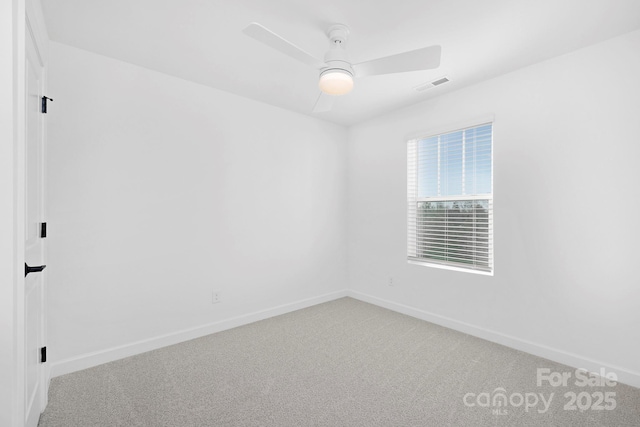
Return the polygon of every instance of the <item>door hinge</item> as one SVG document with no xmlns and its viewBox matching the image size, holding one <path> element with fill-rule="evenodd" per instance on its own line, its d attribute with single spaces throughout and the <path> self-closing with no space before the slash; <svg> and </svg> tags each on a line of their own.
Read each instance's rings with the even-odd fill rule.
<svg viewBox="0 0 640 427">
<path fill-rule="evenodd" d="M 46 238 L 47 236 L 47 224 L 48 223 L 45 222 L 41 223 L 40 236 L 42 238 Z"/>
<path fill-rule="evenodd" d="M 53 99 L 45 96 L 42 96 L 41 101 L 41 112 L 45 114 L 47 113 L 47 101 L 49 100 L 53 102 Z"/>
<path fill-rule="evenodd" d="M 47 360 L 47 351 L 46 346 L 40 349 L 41 357 L 41 363 L 45 363 Z"/>
</svg>

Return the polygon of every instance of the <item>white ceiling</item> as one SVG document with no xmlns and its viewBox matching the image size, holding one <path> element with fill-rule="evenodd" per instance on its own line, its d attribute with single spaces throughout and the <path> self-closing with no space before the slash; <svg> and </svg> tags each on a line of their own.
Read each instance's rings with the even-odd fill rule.
<svg viewBox="0 0 640 427">
<path fill-rule="evenodd" d="M 107 0 L 42 0 L 50 38 L 56 41 L 295 111 L 347 125 L 480 81 L 640 28 L 640 0 Z M 329 46 L 324 31 L 331 23 L 345 23 L 351 28 L 351 34 L 347 47 L 353 63 L 436 44 L 441 44 L 443 51 L 440 69 L 358 79 L 353 92 L 337 99 L 331 112 L 312 114 L 311 110 L 318 96 L 317 71 L 244 35 L 241 30 L 252 21 L 261 23 L 321 59 Z M 412 88 L 442 76 L 448 76 L 451 83 L 419 93 Z"/>
</svg>

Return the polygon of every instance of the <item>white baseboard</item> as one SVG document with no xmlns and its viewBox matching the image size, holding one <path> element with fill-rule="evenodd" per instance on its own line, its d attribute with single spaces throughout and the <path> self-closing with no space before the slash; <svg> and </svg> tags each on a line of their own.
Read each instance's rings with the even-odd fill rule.
<svg viewBox="0 0 640 427">
<path fill-rule="evenodd" d="M 78 356 L 52 363 L 49 370 L 51 378 L 113 361 L 215 333 L 337 299 L 347 296 L 394 311 L 436 324 L 531 354 L 573 367 L 598 373 L 602 367 L 608 372 L 613 372 L 617 375 L 619 382 L 640 388 L 640 373 L 632 371 L 561 350 L 556 349 L 446 317 L 353 290 L 343 290 L 227 319 L 196 327 L 128 344 Z"/>
<path fill-rule="evenodd" d="M 380 298 L 356 291 L 350 290 L 346 293 L 349 297 L 423 320 L 493 342 L 575 368 L 583 369 L 598 374 L 603 367 L 606 372 L 612 372 L 616 374 L 619 382 L 640 388 L 640 373 L 632 371 L 561 350 L 556 349 L 470 324 L 432 313 L 419 309 Z"/>
<path fill-rule="evenodd" d="M 128 344 L 90 353 L 84 354 L 52 363 L 50 367 L 50 374 L 51 378 L 85 369 L 127 357 L 168 346 L 251 323 L 294 311 L 347 296 L 347 289 L 306 299 L 243 315 L 155 337 Z"/>
</svg>

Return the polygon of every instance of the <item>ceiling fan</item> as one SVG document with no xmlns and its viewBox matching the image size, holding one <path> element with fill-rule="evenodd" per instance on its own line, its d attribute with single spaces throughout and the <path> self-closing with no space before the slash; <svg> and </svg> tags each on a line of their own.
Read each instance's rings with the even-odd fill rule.
<svg viewBox="0 0 640 427">
<path fill-rule="evenodd" d="M 436 45 L 354 64 L 350 62 L 345 48 L 349 34 L 349 28 L 342 24 L 335 24 L 329 27 L 326 33 L 330 42 L 330 47 L 324 57 L 324 61 L 317 58 L 260 24 L 252 22 L 242 31 L 247 35 L 283 53 L 319 70 L 319 85 L 321 92 L 312 112 L 325 112 L 331 109 L 335 96 L 346 94 L 353 89 L 354 77 L 359 77 L 433 69 L 440 65 L 441 47 Z"/>
</svg>

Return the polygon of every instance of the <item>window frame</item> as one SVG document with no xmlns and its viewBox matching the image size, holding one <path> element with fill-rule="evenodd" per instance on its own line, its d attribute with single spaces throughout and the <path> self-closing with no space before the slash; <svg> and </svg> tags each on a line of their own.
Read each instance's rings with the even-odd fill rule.
<svg viewBox="0 0 640 427">
<path fill-rule="evenodd" d="M 406 214 L 407 224 L 407 264 L 416 265 L 489 276 L 493 276 L 495 271 L 495 242 L 494 238 L 495 230 L 495 217 L 493 207 L 495 189 L 494 184 L 494 153 L 495 119 L 493 115 L 486 115 L 475 119 L 444 126 L 439 126 L 426 131 L 416 132 L 405 136 L 404 140 L 407 153 L 407 210 Z M 489 248 L 491 252 L 489 271 L 457 265 L 436 262 L 411 256 L 410 232 L 417 229 L 415 222 L 412 229 L 409 203 L 449 201 L 467 201 L 470 200 L 489 200 L 490 206 L 490 218 Z M 491 168 L 490 172 L 491 190 L 490 194 L 431 197 L 418 197 L 418 187 L 417 146 L 415 151 L 416 163 L 413 167 L 413 179 L 411 174 L 412 170 L 409 164 L 410 155 L 409 150 L 411 142 L 417 143 L 422 140 L 482 126 L 491 124 Z M 415 192 L 413 199 L 409 195 L 412 178 Z"/>
</svg>

